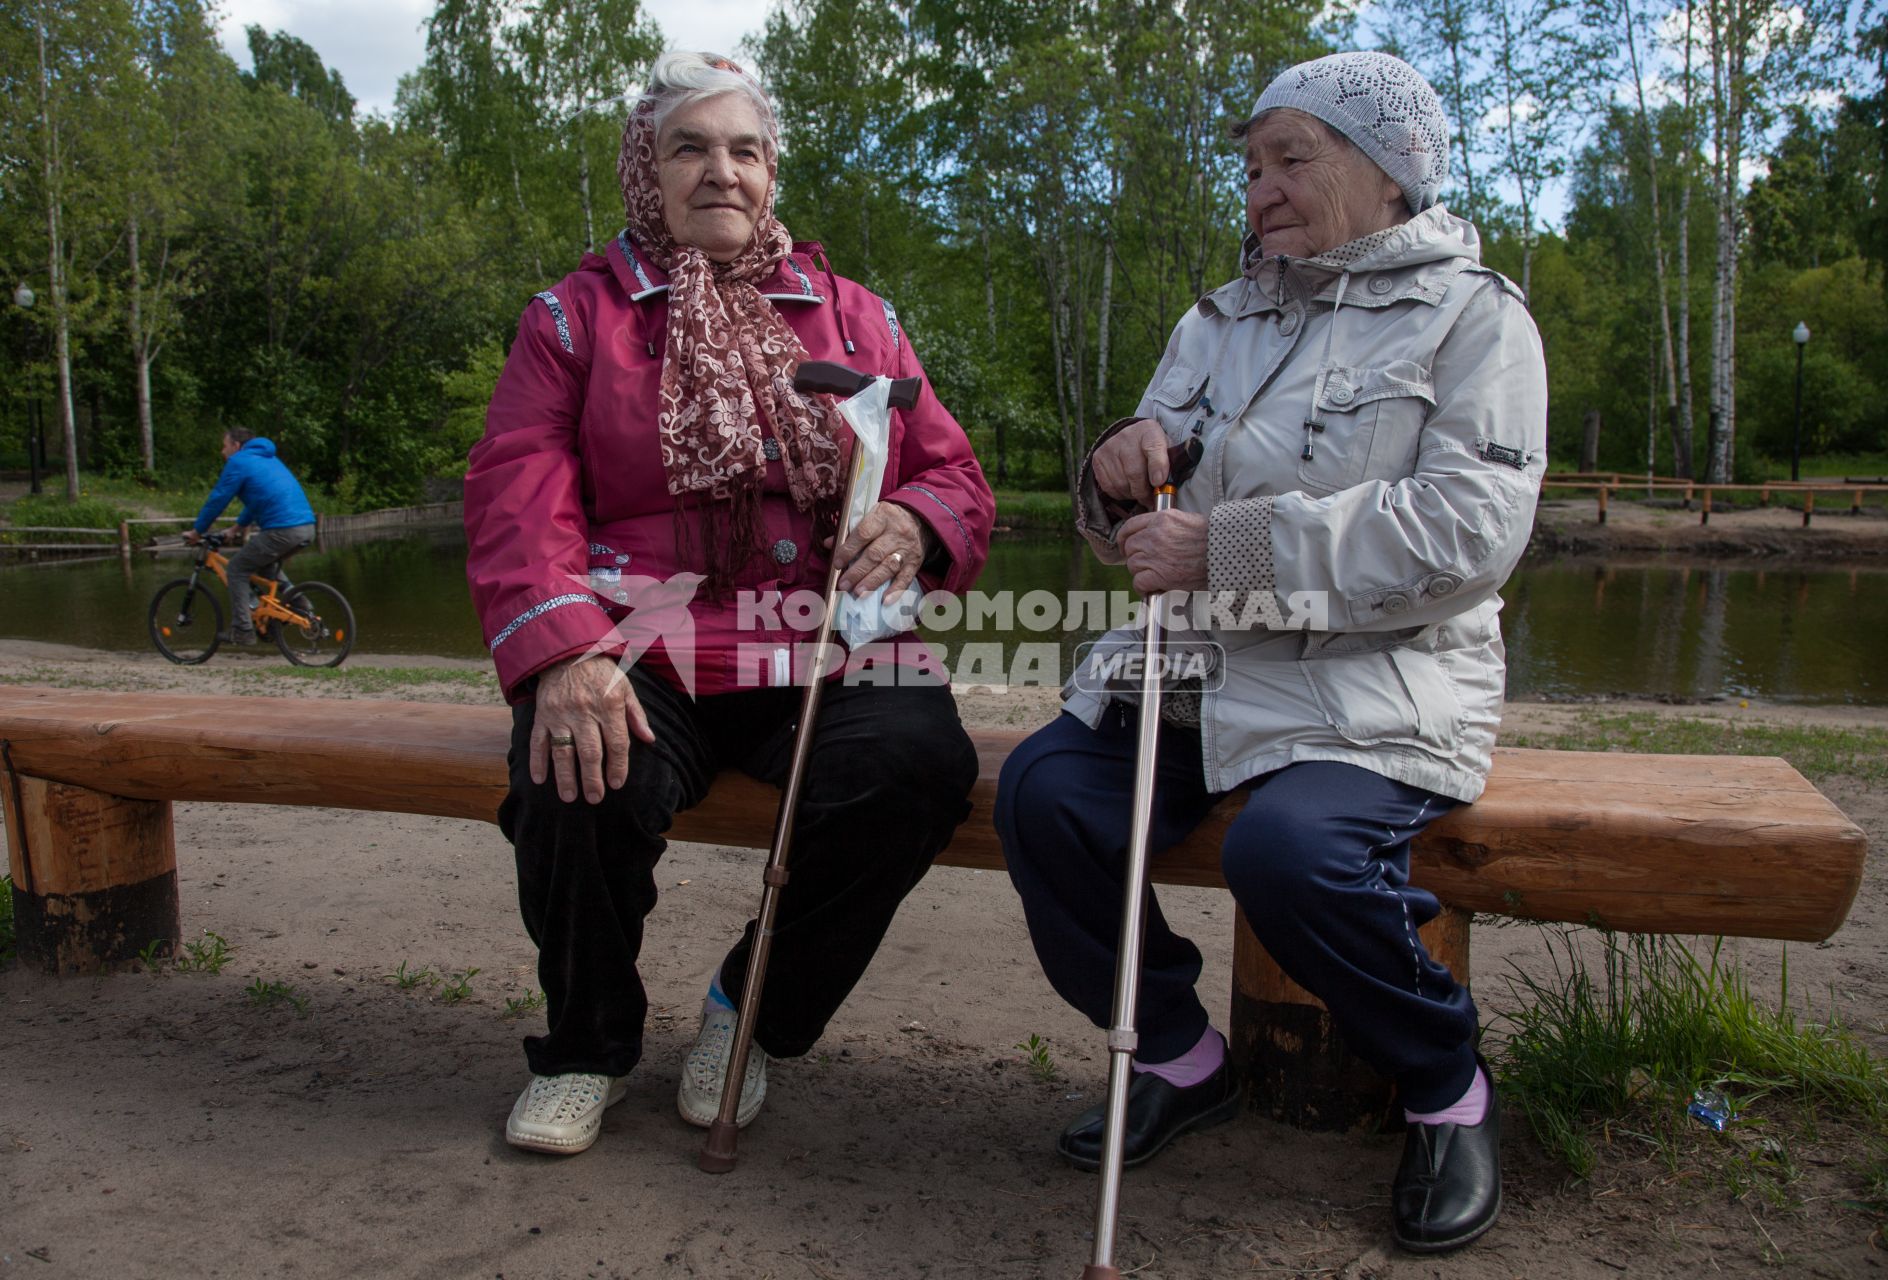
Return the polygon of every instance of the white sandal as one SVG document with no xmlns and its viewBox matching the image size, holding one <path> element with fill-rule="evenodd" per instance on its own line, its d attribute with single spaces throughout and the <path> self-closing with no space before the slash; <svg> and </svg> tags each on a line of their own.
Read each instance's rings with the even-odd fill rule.
<svg viewBox="0 0 1888 1280">
<path fill-rule="evenodd" d="M 535 1076 L 514 1106 L 506 1125 L 505 1138 L 513 1146 L 552 1154 L 575 1155 L 593 1145 L 599 1135 L 604 1109 L 620 1101 L 626 1094 L 625 1078 L 586 1073 L 570 1073 L 551 1076 Z"/>
<path fill-rule="evenodd" d="M 687 1123 L 704 1128 L 711 1126 L 719 1112 L 727 1061 L 732 1053 L 737 1012 L 710 998 L 704 1002 L 701 1027 L 695 1044 L 684 1061 L 677 1096 L 678 1112 Z M 745 1128 L 757 1115 L 765 1098 L 767 1054 L 755 1043 L 750 1048 L 736 1119 L 737 1127 Z"/>
</svg>

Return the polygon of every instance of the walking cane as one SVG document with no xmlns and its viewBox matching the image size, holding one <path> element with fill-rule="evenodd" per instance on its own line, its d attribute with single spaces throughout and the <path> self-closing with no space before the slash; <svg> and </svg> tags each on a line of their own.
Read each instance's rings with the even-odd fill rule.
<svg viewBox="0 0 1888 1280">
<path fill-rule="evenodd" d="M 720 1107 L 699 1155 L 699 1168 L 712 1174 L 732 1171 L 737 1161 L 738 1130 L 736 1116 L 774 932 L 779 893 L 789 880 L 788 866 L 798 802 L 831 657 L 840 572 L 835 555 L 850 533 L 850 513 L 866 462 L 864 444 L 855 440 L 838 528 L 833 543 L 835 562 L 828 566 L 824 603 L 811 670 L 807 675 L 788 774 L 781 796 L 769 857 L 763 875 L 763 890 L 737 1018 L 733 1052 L 724 1075 Z M 857 395 L 876 379 L 832 362 L 804 362 L 793 379 L 797 391 L 849 397 Z M 909 409 L 915 406 L 920 384 L 916 377 L 890 380 L 889 407 Z"/>
<path fill-rule="evenodd" d="M 1134 1023 L 1143 940 L 1149 844 L 1162 694 L 1161 670 L 1162 624 L 1160 609 L 1166 593 L 1148 596 L 1142 668 L 1140 713 L 1123 912 L 1117 951 L 1117 970 L 1111 1024 L 1107 1039 L 1110 1056 L 1108 1096 L 1099 1175 L 1092 1262 L 1083 1269 L 1082 1280 L 1120 1280 L 1114 1258 L 1132 1059 L 1139 1042 Z M 1169 511 L 1176 488 L 1191 475 L 1203 451 L 1197 437 L 1169 450 L 1167 483 L 1156 487 L 1156 512 Z"/>
</svg>

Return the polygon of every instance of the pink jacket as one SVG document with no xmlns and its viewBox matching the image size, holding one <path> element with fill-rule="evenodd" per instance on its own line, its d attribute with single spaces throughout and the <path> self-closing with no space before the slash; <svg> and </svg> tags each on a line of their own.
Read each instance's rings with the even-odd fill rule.
<svg viewBox="0 0 1888 1280">
<path fill-rule="evenodd" d="M 759 683 L 785 683 L 788 667 L 780 655 L 813 640 L 812 632 L 789 625 L 792 611 L 766 606 L 797 591 L 822 592 L 829 556 L 814 541 L 811 516 L 794 508 L 778 461 L 769 465 L 762 511 L 773 556 L 753 562 L 728 599 L 716 602 L 656 584 L 697 566 L 680 564 L 674 536 L 675 506 L 659 456 L 655 413 L 668 307 L 666 277 L 619 234 L 602 255 L 586 254 L 576 271 L 528 305 L 488 411 L 485 435 L 471 451 L 465 485 L 469 584 L 507 698 L 516 701 L 527 678 L 559 660 L 591 651 L 641 651 L 655 634 L 672 637 L 691 623 L 695 693 L 722 692 Z M 929 525 L 950 561 L 942 580 L 924 579 L 923 586 L 961 593 L 974 582 L 986 559 L 993 514 L 993 497 L 963 431 L 925 381 L 915 410 L 894 412 L 889 463 L 880 496 L 904 505 Z M 763 288 L 814 359 L 836 361 L 868 373 L 905 377 L 924 373 L 889 302 L 815 264 L 816 244 L 798 245 Z M 677 665 L 659 640 L 640 660 L 676 683 Z"/>
</svg>

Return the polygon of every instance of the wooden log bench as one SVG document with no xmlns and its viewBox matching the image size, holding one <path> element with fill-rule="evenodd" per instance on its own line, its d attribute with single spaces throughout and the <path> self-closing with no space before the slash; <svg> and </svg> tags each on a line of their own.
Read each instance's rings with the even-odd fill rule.
<svg viewBox="0 0 1888 1280">
<path fill-rule="evenodd" d="M 171 804 L 179 800 L 350 808 L 493 821 L 505 791 L 509 714 L 504 707 L 73 691 L 0 687 L 0 799 L 4 800 L 20 962 L 56 973 L 89 973 L 128 965 L 152 940 L 181 941 Z M 1619 930 L 1822 940 L 1839 928 L 1860 886 L 1866 848 L 1864 834 L 1786 762 L 1776 758 L 1630 755 L 1502 748 L 1483 799 L 1437 820 L 1414 845 L 1412 877 L 1448 906 L 1423 932 L 1431 951 L 1466 981 L 1471 913 L 1595 924 Z M 1256 1108 L 1305 1127 L 1350 1128 L 1387 1115 L 1389 1088 L 1342 1047 L 1321 1005 L 1277 970 L 1240 917 L 1235 924 L 1231 1038 Z M 672 839 L 764 849 L 779 793 L 744 776 L 724 773 L 703 805 L 676 818 Z M 971 816 L 939 859 L 941 865 L 1001 870 L 1004 860 L 990 820 L 999 768 L 1025 730 L 975 732 L 982 767 Z M 1159 883 L 1224 887 L 1217 851 L 1236 797 L 1155 866 Z"/>
</svg>

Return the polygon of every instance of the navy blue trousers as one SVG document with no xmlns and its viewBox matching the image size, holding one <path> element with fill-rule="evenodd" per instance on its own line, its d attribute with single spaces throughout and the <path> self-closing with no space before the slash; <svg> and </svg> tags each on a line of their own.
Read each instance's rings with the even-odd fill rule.
<svg viewBox="0 0 1888 1280">
<path fill-rule="evenodd" d="M 1437 1111 L 1457 1101 L 1473 1080 L 1478 1015 L 1467 990 L 1427 954 L 1416 931 L 1441 909 L 1433 895 L 1408 884 L 1410 840 L 1454 801 L 1349 764 L 1304 761 L 1246 783 L 1246 805 L 1228 831 L 1221 854 L 1224 877 L 1262 944 L 1285 972 L 1326 1004 L 1353 1050 L 1398 1084 L 1406 1109 Z M 1001 775 L 995 822 L 1039 959 L 1054 990 L 1101 1028 L 1110 1021 L 1134 773 L 1138 712 L 1115 703 L 1094 730 L 1067 713 L 1026 740 L 1009 757 Z M 1140 1061 L 1158 1063 L 1186 1053 L 1208 1029 L 1208 1015 L 1194 990 L 1203 964 L 1198 947 L 1171 929 L 1150 890 L 1136 1020 Z M 1150 848 L 1163 851 L 1183 840 L 1223 797 L 1205 790 L 1199 730 L 1162 725 Z"/>
</svg>

